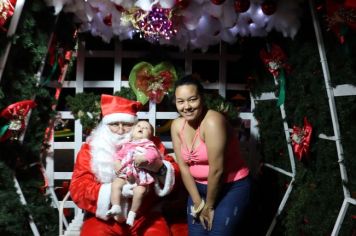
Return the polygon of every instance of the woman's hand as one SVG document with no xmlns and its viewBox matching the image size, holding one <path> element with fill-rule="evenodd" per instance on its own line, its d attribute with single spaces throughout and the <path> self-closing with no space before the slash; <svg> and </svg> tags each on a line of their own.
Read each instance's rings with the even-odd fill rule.
<svg viewBox="0 0 356 236">
<path fill-rule="evenodd" d="M 204 229 L 206 229 L 210 231 L 212 229 L 212 225 L 214 216 L 214 211 L 213 207 L 206 205 L 205 205 L 199 216 L 199 219 Z"/>
</svg>

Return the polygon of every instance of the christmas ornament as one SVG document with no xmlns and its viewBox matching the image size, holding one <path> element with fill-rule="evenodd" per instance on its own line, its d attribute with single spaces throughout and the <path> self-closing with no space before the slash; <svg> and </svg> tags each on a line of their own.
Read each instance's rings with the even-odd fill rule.
<svg viewBox="0 0 356 236">
<path fill-rule="evenodd" d="M 267 50 L 263 49 L 260 52 L 260 57 L 265 65 L 269 71 L 273 76 L 277 85 L 279 85 L 279 95 L 277 105 L 279 106 L 283 104 L 284 104 L 285 98 L 285 68 L 288 72 L 290 70 L 290 66 L 286 63 L 287 59 L 286 55 L 285 54 L 281 48 L 277 45 L 273 44 L 269 47 L 267 47 Z"/>
<path fill-rule="evenodd" d="M 181 9 L 183 9 L 187 8 L 190 3 L 190 0 L 176 0 L 175 2 L 175 6 Z"/>
<path fill-rule="evenodd" d="M 234 8 L 236 12 L 241 13 L 245 12 L 249 9 L 250 5 L 250 0 L 235 0 L 234 3 Z"/>
<path fill-rule="evenodd" d="M 108 26 L 112 26 L 112 15 L 110 14 L 106 16 L 103 18 L 103 23 Z"/>
<path fill-rule="evenodd" d="M 0 29 L 5 24 L 8 18 L 12 16 L 14 12 L 14 8 L 16 3 L 16 0 L 1 0 L 0 3 Z"/>
<path fill-rule="evenodd" d="M 170 63 L 164 62 L 154 66 L 147 62 L 140 62 L 134 66 L 130 73 L 129 78 L 129 84 L 132 89 L 136 95 L 138 101 L 140 101 L 144 105 L 150 100 L 156 103 L 160 103 L 162 100 L 165 94 L 172 91 L 174 82 L 177 78 L 176 72 L 174 67 Z"/>
<path fill-rule="evenodd" d="M 139 8 L 135 8 L 131 11 L 125 12 L 123 14 L 124 19 L 131 22 L 133 27 L 137 30 L 135 31 L 140 34 L 140 36 L 151 42 L 156 42 L 162 39 L 166 40 L 170 40 L 177 32 L 176 26 L 174 25 L 173 18 L 173 9 L 166 9 L 159 7 L 153 7 L 151 11 L 145 11 Z"/>
<path fill-rule="evenodd" d="M 212 3 L 216 5 L 220 5 L 224 3 L 226 1 L 224 0 L 211 0 Z"/>
<path fill-rule="evenodd" d="M 293 150 L 298 160 L 301 161 L 303 157 L 306 157 L 309 153 L 310 144 L 312 132 L 312 128 L 313 129 L 311 125 L 308 121 L 306 117 L 304 117 L 304 126 L 301 128 L 293 125 L 293 129 L 291 135 Z"/>
<path fill-rule="evenodd" d="M 266 15 L 271 15 L 275 13 L 277 8 L 277 2 L 276 4 L 275 0 L 265 0 L 261 5 L 262 12 Z"/>
<path fill-rule="evenodd" d="M 334 32 L 338 38 L 341 45 L 345 42 L 345 36 L 348 29 L 356 30 L 356 2 L 353 0 L 347 0 L 341 3 L 330 0 L 327 0 L 326 4 L 327 12 L 327 16 L 326 20 L 328 25 L 328 29 Z"/>
<path fill-rule="evenodd" d="M 0 117 L 2 117 L 10 121 L 9 122 L 9 123 L 0 128 L 0 142 L 7 140 L 9 138 L 13 140 L 17 140 L 22 131 L 25 129 L 25 119 L 27 115 L 30 110 L 31 109 L 36 106 L 35 102 L 31 100 L 25 100 L 10 105 L 1 111 L 3 112 L 0 113 Z"/>
</svg>

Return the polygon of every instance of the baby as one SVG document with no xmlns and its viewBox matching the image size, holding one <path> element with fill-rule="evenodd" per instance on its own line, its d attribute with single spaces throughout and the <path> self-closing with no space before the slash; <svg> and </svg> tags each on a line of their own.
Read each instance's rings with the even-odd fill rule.
<svg viewBox="0 0 356 236">
<path fill-rule="evenodd" d="M 149 122 L 145 121 L 139 121 L 133 128 L 131 135 L 131 140 L 123 145 L 121 149 L 117 153 L 116 157 L 115 170 L 117 177 L 112 183 L 111 192 L 111 208 L 107 213 L 108 216 L 119 216 L 122 212 L 120 204 L 122 189 L 127 182 L 136 185 L 133 189 L 133 194 L 132 205 L 127 218 L 126 223 L 131 226 L 133 226 L 137 211 L 142 203 L 143 197 L 147 191 L 150 184 L 154 182 L 154 178 L 145 170 L 137 167 L 141 163 L 146 162 L 149 164 L 153 162 L 158 158 L 162 159 L 162 157 L 155 145 L 150 139 L 153 133 L 153 128 Z"/>
</svg>

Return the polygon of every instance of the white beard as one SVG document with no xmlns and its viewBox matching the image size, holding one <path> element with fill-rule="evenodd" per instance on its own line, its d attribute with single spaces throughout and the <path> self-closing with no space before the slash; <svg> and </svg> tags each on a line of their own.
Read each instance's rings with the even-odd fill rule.
<svg viewBox="0 0 356 236">
<path fill-rule="evenodd" d="M 130 132 L 122 135 L 119 135 L 112 132 L 107 125 L 100 123 L 97 127 L 92 133 L 88 139 L 91 150 L 92 159 L 91 160 L 91 168 L 99 182 L 104 183 L 111 183 L 114 178 L 116 177 L 114 169 L 115 155 L 118 150 L 122 147 L 122 145 L 130 140 Z"/>
</svg>

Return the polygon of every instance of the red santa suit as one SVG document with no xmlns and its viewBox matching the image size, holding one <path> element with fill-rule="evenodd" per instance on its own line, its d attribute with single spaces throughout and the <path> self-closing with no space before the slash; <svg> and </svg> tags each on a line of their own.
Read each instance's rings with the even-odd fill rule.
<svg viewBox="0 0 356 236">
<path fill-rule="evenodd" d="M 123 223 L 119 223 L 105 214 L 110 208 L 111 181 L 115 178 L 114 165 L 115 152 L 123 143 L 129 141 L 121 138 L 113 142 L 108 132 L 111 132 L 108 128 L 107 124 L 114 121 L 131 122 L 132 117 L 121 116 L 116 113 L 105 115 L 103 108 L 103 96 L 102 101 L 103 119 L 101 123 L 93 133 L 88 141 L 82 145 L 77 157 L 70 186 L 71 199 L 82 209 L 86 212 L 84 222 L 81 231 L 81 235 L 96 235 L 94 236 L 123 235 L 128 236 L 130 235 L 159 236 L 171 235 L 168 225 L 161 213 L 157 208 L 161 196 L 167 195 L 172 189 L 179 174 L 178 166 L 170 156 L 166 155 L 164 158 L 163 163 L 167 169 L 164 185 L 160 185 L 158 180 L 151 188 L 145 198 L 138 212 L 133 226 L 131 227 Z M 130 207 L 131 198 L 124 198 L 122 209 L 127 211 Z M 184 231 L 179 233 L 187 236 L 185 223 L 177 225 L 178 229 Z M 161 142 L 155 142 L 158 149 L 164 153 L 164 147 Z M 123 190 L 123 195 L 130 197 L 131 193 L 129 187 Z"/>
</svg>

